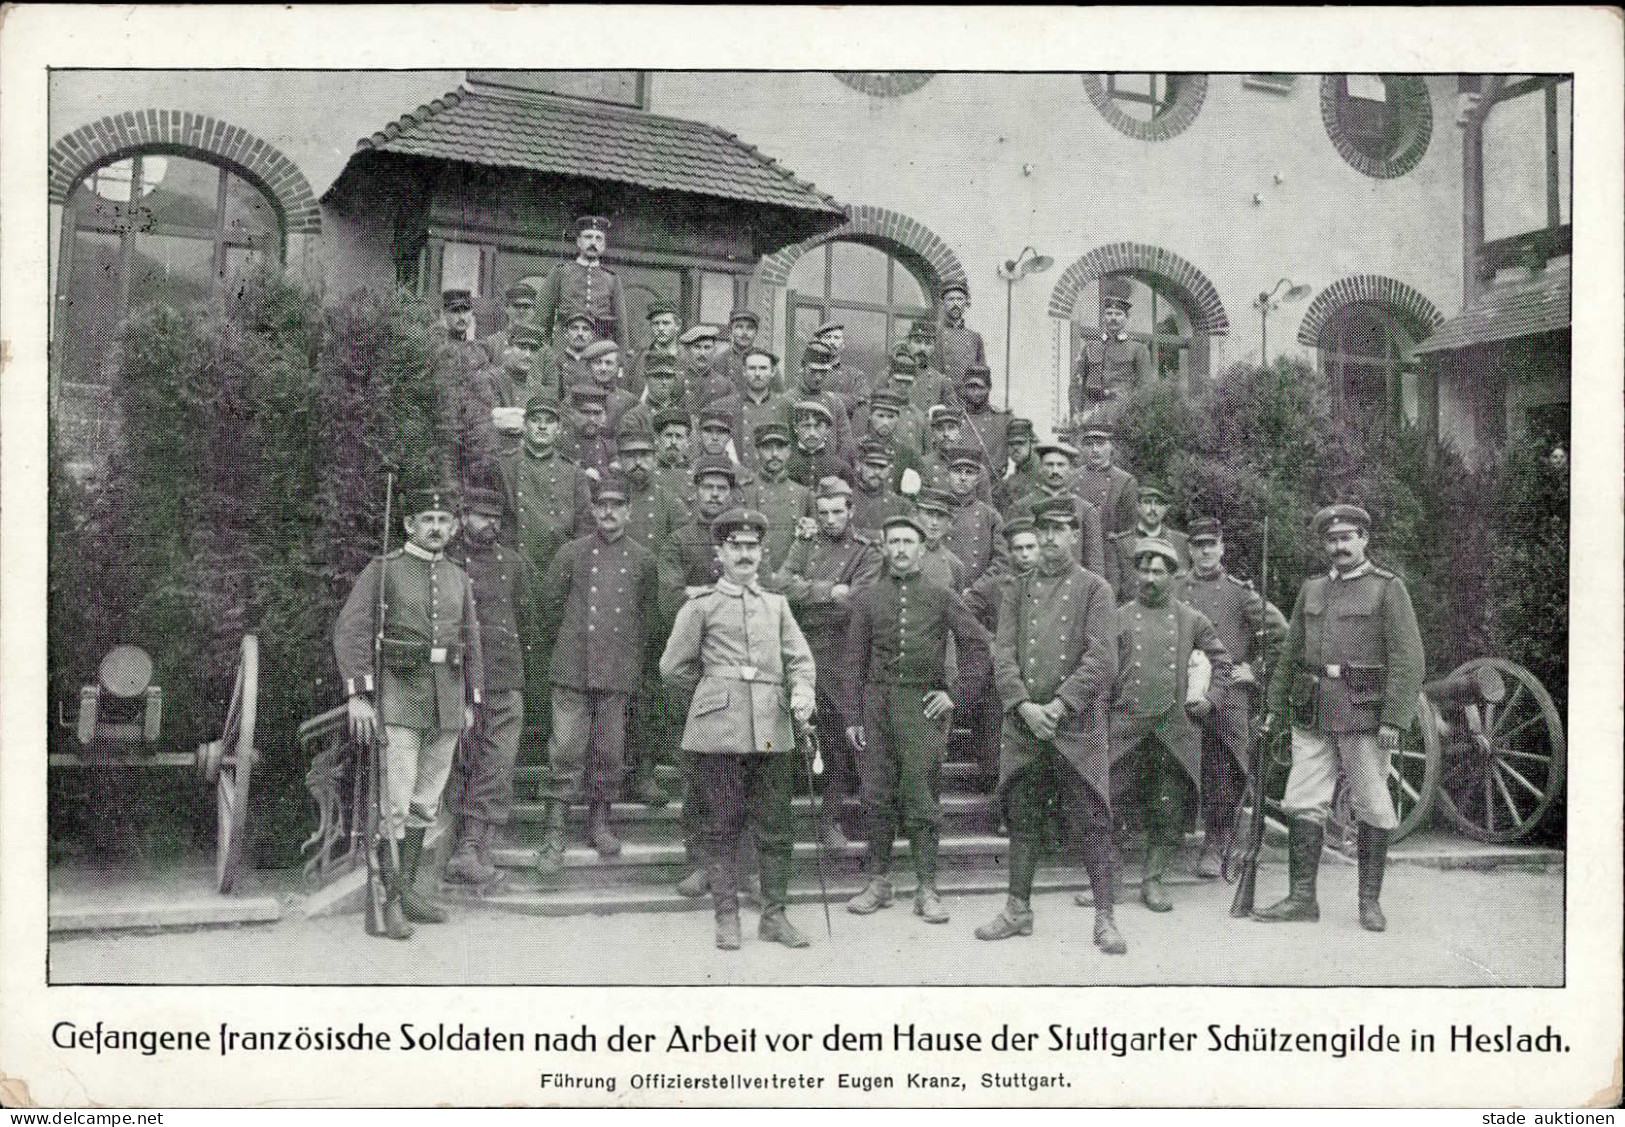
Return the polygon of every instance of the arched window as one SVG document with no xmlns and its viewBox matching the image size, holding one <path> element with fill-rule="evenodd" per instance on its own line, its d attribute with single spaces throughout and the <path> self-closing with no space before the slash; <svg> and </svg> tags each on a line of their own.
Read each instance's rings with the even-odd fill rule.
<svg viewBox="0 0 1625 1127">
<path fill-rule="evenodd" d="M 59 392 L 71 395 L 74 385 L 106 386 L 109 349 L 117 324 L 124 316 L 155 304 L 182 306 L 224 298 L 265 262 L 280 267 L 283 256 L 283 229 L 279 211 L 262 190 L 227 167 L 172 153 L 146 152 L 126 157 L 86 174 L 66 199 L 60 248 L 55 339 Z"/>
<path fill-rule="evenodd" d="M 834 239 L 803 254 L 792 267 L 787 284 L 787 305 L 789 328 L 785 366 L 787 372 L 796 369 L 802 351 L 821 322 L 833 319 L 845 324 L 845 364 L 872 376 L 887 371 L 890 347 L 905 338 L 913 321 L 933 318 L 935 305 L 922 272 L 896 255 L 870 244 Z"/>
<path fill-rule="evenodd" d="M 1132 288 L 1132 304 L 1126 330 L 1128 338 L 1144 343 L 1152 358 L 1152 371 L 1161 379 L 1177 381 L 1183 390 L 1188 390 L 1192 376 L 1206 376 L 1209 365 L 1209 339 L 1194 322 L 1183 296 L 1155 275 L 1134 272 L 1105 275 L 1127 280 Z M 1088 282 L 1080 289 L 1074 308 L 1071 355 L 1075 364 L 1088 340 L 1100 334 L 1102 303 L 1101 281 Z"/>
<path fill-rule="evenodd" d="M 1321 369 L 1329 381 L 1335 409 L 1361 430 L 1374 436 L 1400 422 L 1415 423 L 1418 413 L 1415 368 L 1409 359 L 1414 343 L 1398 319 L 1378 305 L 1356 301 L 1335 312 L 1320 332 L 1318 353 Z"/>
</svg>

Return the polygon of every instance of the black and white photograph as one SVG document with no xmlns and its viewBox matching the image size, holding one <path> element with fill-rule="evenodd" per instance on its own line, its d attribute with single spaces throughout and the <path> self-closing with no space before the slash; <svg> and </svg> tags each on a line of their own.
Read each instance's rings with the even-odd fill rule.
<svg viewBox="0 0 1625 1127">
<path fill-rule="evenodd" d="M 1585 760 L 1618 762 L 1617 724 L 1618 646 L 1580 706 L 1570 627 L 1617 631 L 1617 556 L 1599 561 L 1605 606 L 1581 599 L 1571 527 L 1618 519 L 1618 475 L 1588 497 L 1573 485 L 1593 401 L 1618 414 L 1618 371 L 1586 393 L 1574 364 L 1578 259 L 1619 227 L 1578 206 L 1579 106 L 1618 125 L 1617 79 L 1507 63 L 1508 47 L 1384 70 L 1192 68 L 1190 48 L 1161 57 L 1153 34 L 1123 57 L 1162 71 L 992 64 L 844 71 L 726 47 L 681 66 L 514 65 L 514 52 L 438 46 L 435 66 L 51 65 L 43 77 L 44 147 L 35 154 L 43 366 L 10 366 L 44 417 L 4 416 L 41 436 L 33 552 L 36 691 L 7 759 L 34 758 L 28 835 L 7 835 L 6 858 L 40 871 L 45 987 L 619 987 L 819 987 L 984 987 L 1069 988 L 1065 1050 L 1103 1049 L 1099 987 L 1223 987 L 1235 1008 L 1279 988 L 1451 988 L 1561 997 L 1606 969 L 1575 960 L 1576 852 L 1617 846 L 1618 793 L 1579 788 Z M 489 1024 L 574 1029 L 542 1001 L 505 1003 Z M 82 1047 L 94 1014 L 63 1009 L 58 1048 Z M 606 1092 L 531 1091 L 535 1102 L 615 1102 Z M 582 10 L 525 16 L 560 36 Z"/>
</svg>

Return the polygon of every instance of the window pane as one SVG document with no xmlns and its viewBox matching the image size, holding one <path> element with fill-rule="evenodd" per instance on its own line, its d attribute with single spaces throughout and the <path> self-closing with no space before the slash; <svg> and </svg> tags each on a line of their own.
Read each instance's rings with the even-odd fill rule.
<svg viewBox="0 0 1625 1127">
<path fill-rule="evenodd" d="M 143 233 L 137 233 L 130 283 L 130 310 L 134 311 L 159 303 L 180 307 L 206 300 L 210 294 L 214 267 L 214 243 L 210 240 Z"/>
<path fill-rule="evenodd" d="M 108 383 L 102 371 L 117 319 L 118 273 L 121 238 L 110 233 L 78 231 L 74 236 L 66 300 L 56 339 L 62 366 L 60 370 L 63 379 L 70 382 Z"/>
<path fill-rule="evenodd" d="M 798 304 L 793 313 L 792 339 L 786 355 L 784 367 L 787 372 L 799 370 L 800 360 L 806 345 L 810 342 L 817 327 L 823 320 L 822 310 L 814 305 Z"/>
<path fill-rule="evenodd" d="M 893 291 L 892 306 L 913 307 L 928 311 L 933 305 L 923 285 L 900 260 L 895 260 L 893 267 Z"/>
<path fill-rule="evenodd" d="M 275 210 L 262 192 L 250 182 L 231 174 L 227 183 L 225 235 L 229 242 L 242 243 L 264 250 L 271 250 L 279 246 L 279 226 Z"/>
<path fill-rule="evenodd" d="M 102 199 L 118 203 L 129 202 L 134 160 L 127 158 L 100 169 L 88 175 L 82 184 L 82 188 Z"/>
<path fill-rule="evenodd" d="M 478 245 L 448 242 L 444 246 L 442 261 L 440 290 L 458 288 L 466 289 L 476 296 L 480 295 L 479 281 L 480 277 L 480 249 Z"/>
<path fill-rule="evenodd" d="M 1483 129 L 1483 170 L 1484 236 L 1491 241 L 1546 227 L 1546 146 L 1543 90 L 1537 90 L 1496 104 L 1487 114 Z"/>
<path fill-rule="evenodd" d="M 834 298 L 883 304 L 887 301 L 886 281 L 887 255 L 878 249 L 861 244 L 848 242 L 836 242 L 831 245 L 832 263 L 830 296 Z"/>
<path fill-rule="evenodd" d="M 1556 147 L 1557 154 L 1559 210 L 1561 224 L 1571 224 L 1570 208 L 1572 189 L 1571 170 L 1572 144 L 1572 117 L 1573 81 L 1566 80 L 1557 85 L 1557 130 L 1552 142 Z"/>
<path fill-rule="evenodd" d="M 1352 99 L 1360 99 L 1383 103 L 1387 102 L 1387 91 L 1385 83 L 1380 75 L 1351 74 L 1345 77 L 1348 96 Z"/>
<path fill-rule="evenodd" d="M 1120 73 L 1113 75 L 1113 93 L 1124 94 L 1144 99 L 1152 97 L 1153 75 L 1144 73 Z"/>
<path fill-rule="evenodd" d="M 827 296 L 825 288 L 825 272 L 828 250 L 828 246 L 816 248 L 802 255 L 793 266 L 787 282 L 787 288 L 799 294 L 805 294 L 820 297 Z"/>
<path fill-rule="evenodd" d="M 213 235 L 216 225 L 220 168 L 184 158 L 144 155 L 140 158 L 143 204 L 153 223 L 196 229 Z"/>
<path fill-rule="evenodd" d="M 701 271 L 700 276 L 700 323 L 725 328 L 733 308 L 733 275 L 707 271 Z"/>
</svg>

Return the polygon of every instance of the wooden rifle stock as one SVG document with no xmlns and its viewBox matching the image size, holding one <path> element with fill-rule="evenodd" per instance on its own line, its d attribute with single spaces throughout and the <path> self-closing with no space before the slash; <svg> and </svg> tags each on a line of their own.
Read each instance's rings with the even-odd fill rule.
<svg viewBox="0 0 1625 1127">
<path fill-rule="evenodd" d="M 1265 782 L 1266 764 L 1266 746 L 1270 738 L 1269 722 L 1268 618 L 1268 558 L 1269 518 L 1267 512 L 1264 520 L 1260 585 L 1260 594 L 1264 604 L 1264 619 L 1257 636 L 1257 677 L 1263 698 L 1263 722 L 1249 741 L 1249 780 L 1244 795 L 1244 803 L 1250 798 L 1252 813 L 1235 892 L 1229 914 L 1234 918 L 1249 918 L 1254 910 L 1258 862 L 1262 847 L 1267 813 L 1267 799 Z"/>
<path fill-rule="evenodd" d="M 381 935 L 386 933 L 385 913 L 389 895 L 389 881 L 399 879 L 398 847 L 388 818 L 387 755 L 388 742 L 382 715 L 382 646 L 386 602 L 388 546 L 392 513 L 393 473 L 387 473 L 383 541 L 378 581 L 379 587 L 373 650 L 373 680 L 375 707 L 374 737 L 361 748 L 367 774 L 369 831 L 367 838 L 368 893 L 365 908 L 365 928 L 368 934 Z M 380 855 L 379 842 L 386 843 L 389 872 L 384 872 L 385 862 Z"/>
</svg>

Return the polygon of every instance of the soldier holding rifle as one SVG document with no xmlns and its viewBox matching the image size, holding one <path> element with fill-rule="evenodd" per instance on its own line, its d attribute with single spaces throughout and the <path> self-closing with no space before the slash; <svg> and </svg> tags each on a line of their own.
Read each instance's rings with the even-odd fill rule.
<svg viewBox="0 0 1625 1127">
<path fill-rule="evenodd" d="M 471 585 L 465 572 L 443 555 L 458 526 L 456 497 L 450 490 L 435 488 L 408 493 L 405 518 L 406 546 L 369 562 L 358 578 L 336 621 L 334 636 L 335 655 L 348 698 L 347 711 L 352 737 L 364 745 L 381 739 L 383 849 L 392 853 L 389 841 L 399 841 L 399 868 L 384 864 L 389 886 L 384 925 L 390 938 L 405 939 L 413 932 L 407 920 L 423 923 L 445 922 L 445 910 L 417 893 L 413 886 L 428 827 L 434 823 L 460 734 L 474 724 L 474 707 L 482 703 L 484 676 L 481 641 Z"/>
</svg>

